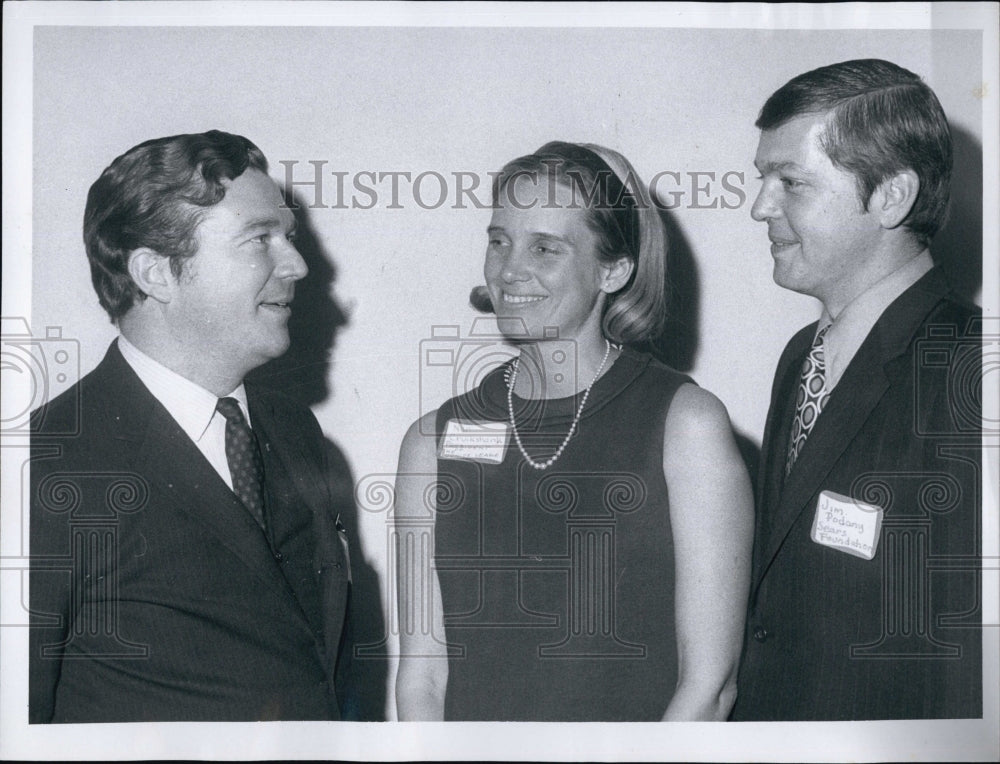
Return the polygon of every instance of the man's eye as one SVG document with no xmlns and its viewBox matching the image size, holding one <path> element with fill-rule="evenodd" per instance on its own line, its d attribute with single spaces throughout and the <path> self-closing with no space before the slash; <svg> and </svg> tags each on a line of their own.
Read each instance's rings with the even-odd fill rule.
<svg viewBox="0 0 1000 764">
<path fill-rule="evenodd" d="M 801 181 L 786 177 L 781 179 L 782 184 L 787 188 L 794 188 L 798 187 L 802 185 Z"/>
</svg>

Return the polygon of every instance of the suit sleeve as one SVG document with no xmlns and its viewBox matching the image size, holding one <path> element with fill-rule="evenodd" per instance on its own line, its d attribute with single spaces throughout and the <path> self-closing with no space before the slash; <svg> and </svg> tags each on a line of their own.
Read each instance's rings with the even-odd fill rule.
<svg viewBox="0 0 1000 764">
<path fill-rule="evenodd" d="M 350 469 L 345 457 L 338 447 L 324 439 L 324 472 L 331 501 L 334 520 L 333 531 L 345 557 L 344 563 L 348 566 L 349 580 L 353 578 L 351 548 L 359 549 L 357 538 L 356 519 L 357 515 L 353 497 L 353 482 Z M 335 689 L 343 721 L 358 721 L 363 719 L 361 693 L 355 662 L 353 658 L 355 637 L 353 618 L 355 592 L 352 584 L 348 599 L 336 662 L 333 672 Z"/>
<path fill-rule="evenodd" d="M 65 567 L 65 561 L 69 559 L 69 531 L 64 514 L 58 511 L 58 496 L 52 494 L 45 478 L 52 473 L 55 462 L 51 459 L 38 458 L 39 450 L 33 449 L 30 486 L 30 516 L 29 663 L 29 723 L 48 723 L 53 719 L 56 692 L 61 670 L 61 646 L 67 640 L 69 628 L 72 570 Z"/>
<path fill-rule="evenodd" d="M 351 614 L 355 595 L 351 584 L 351 547 L 358 548 L 356 532 L 356 510 L 354 504 L 353 482 L 349 465 L 342 451 L 325 437 L 314 415 L 306 409 L 303 427 L 316 454 L 316 467 L 319 471 L 316 488 L 321 491 L 323 498 L 318 504 L 327 509 L 316 523 L 317 547 L 324 559 L 339 560 L 346 570 L 347 590 L 343 599 L 334 593 L 339 587 L 333 587 L 327 592 L 324 617 L 326 648 L 327 676 L 331 678 L 342 720 L 358 720 L 362 718 L 359 681 L 353 659 L 354 631 Z"/>
</svg>

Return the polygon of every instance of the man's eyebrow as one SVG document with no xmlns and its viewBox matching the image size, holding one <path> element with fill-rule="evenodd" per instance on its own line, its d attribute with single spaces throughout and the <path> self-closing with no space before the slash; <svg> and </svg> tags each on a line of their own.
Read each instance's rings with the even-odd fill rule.
<svg viewBox="0 0 1000 764">
<path fill-rule="evenodd" d="M 775 162 L 767 161 L 759 163 L 755 160 L 753 164 L 760 172 L 777 172 L 790 170 L 807 175 L 812 175 L 812 172 L 792 161 L 783 161 Z"/>
<path fill-rule="evenodd" d="M 243 223 L 238 230 L 238 235 L 254 229 L 273 228 L 288 228 L 289 231 L 295 231 L 298 226 L 297 220 L 293 218 L 290 225 L 286 226 L 283 220 L 276 216 L 261 216 L 263 217 L 252 218 Z"/>
</svg>

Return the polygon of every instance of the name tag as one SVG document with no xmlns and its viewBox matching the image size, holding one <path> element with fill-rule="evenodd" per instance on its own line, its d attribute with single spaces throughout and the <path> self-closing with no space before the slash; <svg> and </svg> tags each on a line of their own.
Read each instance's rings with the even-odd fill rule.
<svg viewBox="0 0 1000 764">
<path fill-rule="evenodd" d="M 824 490 L 819 497 L 811 533 L 813 542 L 869 560 L 875 555 L 879 539 L 884 510 L 876 505 L 867 504 L 833 492 Z"/>
<path fill-rule="evenodd" d="M 501 421 L 480 421 L 452 419 L 447 422 L 438 452 L 438 458 L 471 461 L 496 464 L 502 463 L 509 441 L 509 424 Z"/>
</svg>

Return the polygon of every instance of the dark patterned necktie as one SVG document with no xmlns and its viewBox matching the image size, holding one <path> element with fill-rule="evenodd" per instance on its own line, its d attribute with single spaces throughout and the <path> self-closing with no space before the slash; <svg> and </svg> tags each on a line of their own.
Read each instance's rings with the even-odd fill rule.
<svg viewBox="0 0 1000 764">
<path fill-rule="evenodd" d="M 216 410 L 226 418 L 225 449 L 233 486 L 233 490 L 261 527 L 265 528 L 263 489 L 264 485 L 263 462 L 255 436 L 246 421 L 236 399 L 225 397 L 218 400 Z"/>
<path fill-rule="evenodd" d="M 827 325 L 816 335 L 809 354 L 803 364 L 796 400 L 796 411 L 791 432 L 785 472 L 786 476 L 789 474 L 806 440 L 829 397 L 825 382 L 825 362 L 823 346 L 823 339 L 831 325 Z"/>
</svg>

